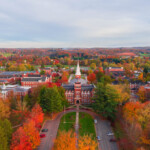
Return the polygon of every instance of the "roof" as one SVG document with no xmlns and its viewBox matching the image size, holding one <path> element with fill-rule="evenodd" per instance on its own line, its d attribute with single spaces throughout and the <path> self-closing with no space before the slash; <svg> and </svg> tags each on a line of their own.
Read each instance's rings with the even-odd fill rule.
<svg viewBox="0 0 150 150">
<path fill-rule="evenodd" d="M 79 65 L 79 61 L 78 60 L 76 71 L 75 75 L 79 75 L 80 77 L 81 74 Z"/>
<path fill-rule="evenodd" d="M 24 77 L 22 80 L 22 82 L 30 81 L 33 82 L 39 82 L 41 80 L 43 83 L 46 79 L 46 77 Z"/>
<path fill-rule="evenodd" d="M 86 90 L 84 91 L 89 90 L 87 91 L 91 90 L 90 91 L 94 89 L 94 85 L 92 84 L 87 84 L 85 85 L 81 85 L 81 90 Z"/>
<path fill-rule="evenodd" d="M 64 90 L 74 90 L 74 85 L 72 84 L 62 84 L 62 87 L 66 89 Z"/>
<path fill-rule="evenodd" d="M 136 54 L 131 52 L 127 52 L 125 53 L 118 53 L 115 55 L 122 56 L 136 56 Z"/>
<path fill-rule="evenodd" d="M 70 84 L 75 84 L 73 83 L 80 82 L 82 84 L 87 84 L 87 81 L 84 79 L 80 78 L 80 79 L 75 78 L 71 80 L 70 79 Z"/>
<path fill-rule="evenodd" d="M 84 91 L 90 91 L 94 89 L 94 85 L 92 84 L 85 84 L 81 85 L 81 90 Z M 66 89 L 64 90 L 74 90 L 74 85 L 72 84 L 62 84 L 62 87 Z"/>
<path fill-rule="evenodd" d="M 41 75 L 39 74 L 28 74 L 28 77 L 41 77 Z"/>
</svg>

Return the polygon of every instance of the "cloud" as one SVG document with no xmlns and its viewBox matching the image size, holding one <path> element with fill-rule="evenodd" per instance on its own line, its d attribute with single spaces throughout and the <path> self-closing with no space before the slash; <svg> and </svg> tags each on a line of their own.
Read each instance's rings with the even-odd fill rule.
<svg viewBox="0 0 150 150">
<path fill-rule="evenodd" d="M 45 43 L 46 46 L 50 45 L 54 46 L 61 45 L 66 47 L 69 46 L 91 46 L 116 45 L 121 45 L 124 43 L 126 47 L 132 43 L 136 45 L 148 44 L 148 40 L 146 40 L 150 38 L 150 19 L 149 12 L 150 14 L 149 6 L 150 2 L 147 0 L 113 0 L 113 4 L 111 0 L 70 0 L 24 0 L 26 1 L 17 0 L 9 1 L 11 0 L 6 0 L 1 2 L 0 9 L 0 47 L 5 46 L 8 42 L 8 46 L 12 45 L 10 43 L 16 44 L 17 48 L 21 42 L 23 46 L 25 43 L 27 47 L 38 45 L 36 46 L 43 46 L 38 43 Z"/>
</svg>

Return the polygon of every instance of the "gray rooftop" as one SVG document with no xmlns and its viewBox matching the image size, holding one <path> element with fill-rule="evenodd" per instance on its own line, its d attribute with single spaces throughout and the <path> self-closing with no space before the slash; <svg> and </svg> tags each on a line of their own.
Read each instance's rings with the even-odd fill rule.
<svg viewBox="0 0 150 150">
<path fill-rule="evenodd" d="M 80 82 L 82 86 L 82 84 L 87 84 L 87 81 L 84 79 L 79 78 L 81 79 L 79 79 L 75 78 L 71 80 L 70 79 L 70 84 L 75 84 L 73 83 Z"/>
</svg>

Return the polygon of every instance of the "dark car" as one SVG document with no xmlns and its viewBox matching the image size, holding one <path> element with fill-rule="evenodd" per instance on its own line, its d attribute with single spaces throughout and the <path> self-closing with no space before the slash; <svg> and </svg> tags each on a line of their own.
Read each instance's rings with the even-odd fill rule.
<svg viewBox="0 0 150 150">
<path fill-rule="evenodd" d="M 42 132 L 48 132 L 48 129 L 42 129 Z"/>
<path fill-rule="evenodd" d="M 116 139 L 110 139 L 110 142 L 116 142 Z"/>
<path fill-rule="evenodd" d="M 43 138 L 47 136 L 44 134 L 40 134 L 40 138 Z"/>
</svg>

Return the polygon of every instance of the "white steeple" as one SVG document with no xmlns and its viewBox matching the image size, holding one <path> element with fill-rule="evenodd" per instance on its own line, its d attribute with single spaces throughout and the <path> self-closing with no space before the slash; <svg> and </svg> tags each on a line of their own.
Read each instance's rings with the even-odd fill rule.
<svg viewBox="0 0 150 150">
<path fill-rule="evenodd" d="M 75 74 L 76 78 L 80 78 L 81 76 L 81 74 L 79 64 L 79 60 L 77 64 L 76 73 Z"/>
</svg>

